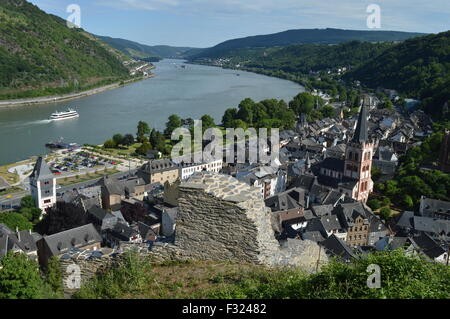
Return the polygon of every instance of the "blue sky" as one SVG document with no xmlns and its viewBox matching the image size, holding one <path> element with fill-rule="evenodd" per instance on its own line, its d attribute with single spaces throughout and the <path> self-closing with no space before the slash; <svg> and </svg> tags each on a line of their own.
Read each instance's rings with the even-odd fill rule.
<svg viewBox="0 0 450 319">
<path fill-rule="evenodd" d="M 381 30 L 412 31 L 430 33 L 446 31 L 450 29 L 450 0 L 270 0 L 30 0 L 45 11 L 66 18 L 70 15 L 66 11 L 68 4 L 78 4 L 81 9 L 81 24 L 85 30 L 97 34 L 123 38 L 151 45 L 163 44 L 170 45 L 200 47 L 209 47 L 229 39 L 260 34 L 265 34 L 300 28 L 323 28 L 327 27 L 366 30 L 367 8 L 369 4 L 378 4 L 381 9 Z"/>
</svg>

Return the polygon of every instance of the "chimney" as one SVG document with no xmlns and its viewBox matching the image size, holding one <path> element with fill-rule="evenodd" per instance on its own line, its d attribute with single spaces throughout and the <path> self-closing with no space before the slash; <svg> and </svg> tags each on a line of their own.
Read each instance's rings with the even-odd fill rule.
<svg viewBox="0 0 450 319">
<path fill-rule="evenodd" d="M 310 196 L 308 196 L 310 195 L 306 196 L 306 209 L 310 208 L 309 207 L 310 201 Z"/>
<path fill-rule="evenodd" d="M 20 237 L 20 233 L 18 227 L 16 227 L 16 232 L 19 243 L 21 241 Z"/>
</svg>

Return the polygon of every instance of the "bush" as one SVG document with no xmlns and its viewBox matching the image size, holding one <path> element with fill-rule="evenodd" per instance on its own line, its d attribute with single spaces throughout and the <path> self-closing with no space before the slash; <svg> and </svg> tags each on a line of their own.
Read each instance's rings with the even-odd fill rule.
<svg viewBox="0 0 450 319">
<path fill-rule="evenodd" d="M 93 278 L 92 280 L 83 285 L 79 291 L 74 296 L 74 298 L 81 299 L 87 299 L 91 298 L 96 299 L 110 299 L 119 298 L 125 295 L 131 294 L 134 298 L 145 289 L 145 284 L 151 279 L 149 262 L 135 250 L 132 250 L 124 253 L 118 265 L 109 269 Z"/>
<path fill-rule="evenodd" d="M 385 220 L 387 221 L 392 215 L 391 209 L 387 207 L 383 207 L 380 211 L 380 217 Z"/>
<path fill-rule="evenodd" d="M 367 201 L 367 205 L 374 211 L 379 209 L 380 207 L 381 209 L 381 204 L 379 200 L 374 199 Z"/>
<path fill-rule="evenodd" d="M 450 268 L 440 264 L 430 263 L 417 257 L 407 257 L 401 250 L 390 252 L 381 252 L 370 254 L 365 258 L 358 258 L 347 264 L 335 261 L 322 268 L 319 273 L 307 276 L 302 274 L 299 270 L 275 271 L 269 271 L 248 275 L 237 281 L 230 287 L 220 288 L 212 292 L 212 297 L 218 298 L 285 299 L 368 299 L 375 298 L 386 299 L 439 298 L 450 298 Z M 370 289 L 367 285 L 368 276 L 367 267 L 372 264 L 379 265 L 381 272 L 381 289 Z"/>
<path fill-rule="evenodd" d="M 38 299 L 44 297 L 44 282 L 40 276 L 38 264 L 30 259 L 24 254 L 15 254 L 10 251 L 1 261 L 0 264 L 3 267 L 0 271 L 0 299 Z"/>
<path fill-rule="evenodd" d="M 103 147 L 107 149 L 112 149 L 117 147 L 117 144 L 113 141 L 115 140 L 109 139 L 111 140 L 107 140 L 104 144 Z"/>
<path fill-rule="evenodd" d="M 32 229 L 33 225 L 32 224 L 26 217 L 19 213 L 9 212 L 3 212 L 5 213 L 0 213 L 0 224 L 4 224 L 12 230 L 15 231 L 17 227 L 20 230 L 27 230 Z"/>
</svg>

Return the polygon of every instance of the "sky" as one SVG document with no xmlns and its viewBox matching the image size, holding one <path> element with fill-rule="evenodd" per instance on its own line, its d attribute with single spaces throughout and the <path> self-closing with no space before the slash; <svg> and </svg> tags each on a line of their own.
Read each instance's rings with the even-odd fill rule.
<svg viewBox="0 0 450 319">
<path fill-rule="evenodd" d="M 77 4 L 81 10 L 81 27 L 87 31 L 95 34 L 127 39 L 150 45 L 163 45 L 184 46 L 205 48 L 213 46 L 226 40 L 248 36 L 273 33 L 292 29 L 315 28 L 336 28 L 360 30 L 368 30 L 367 19 L 371 13 L 367 13 L 368 6 L 375 3 L 380 7 L 381 30 L 407 31 L 429 33 L 436 33 L 450 30 L 450 0 L 444 0 L 237 0 L 29 0 L 45 11 L 66 19 L 72 14 L 67 12 L 67 7 L 71 4 Z"/>
</svg>

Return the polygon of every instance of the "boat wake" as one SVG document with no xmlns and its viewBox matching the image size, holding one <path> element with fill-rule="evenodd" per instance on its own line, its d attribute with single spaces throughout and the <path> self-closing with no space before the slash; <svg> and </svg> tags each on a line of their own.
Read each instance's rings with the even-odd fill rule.
<svg viewBox="0 0 450 319">
<path fill-rule="evenodd" d="M 29 122 L 28 124 L 37 125 L 43 124 L 47 124 L 52 122 L 52 120 L 47 119 L 45 120 L 41 120 Z"/>
</svg>

